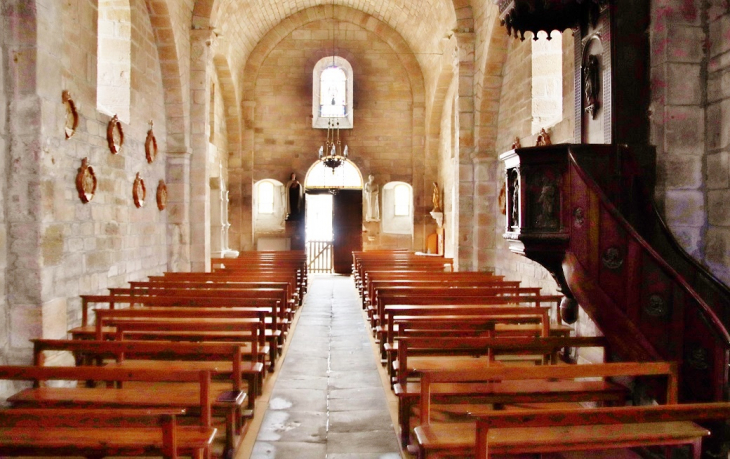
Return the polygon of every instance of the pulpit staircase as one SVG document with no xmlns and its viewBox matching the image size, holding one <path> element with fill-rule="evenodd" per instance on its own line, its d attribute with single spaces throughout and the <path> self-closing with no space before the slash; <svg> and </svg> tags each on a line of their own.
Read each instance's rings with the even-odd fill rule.
<svg viewBox="0 0 730 459">
<path fill-rule="evenodd" d="M 611 342 L 611 360 L 675 360 L 681 363 L 680 393 L 682 401 L 728 400 L 728 371 L 730 349 L 730 290 L 686 254 L 677 244 L 651 203 L 651 177 L 642 176 L 628 147 L 612 145 L 565 145 L 515 149 L 502 155 L 505 166 L 508 192 L 506 237 L 512 251 L 526 256 L 545 266 L 553 275 L 568 299 L 561 306 L 564 319 L 574 320 L 576 303 L 592 319 Z"/>
</svg>

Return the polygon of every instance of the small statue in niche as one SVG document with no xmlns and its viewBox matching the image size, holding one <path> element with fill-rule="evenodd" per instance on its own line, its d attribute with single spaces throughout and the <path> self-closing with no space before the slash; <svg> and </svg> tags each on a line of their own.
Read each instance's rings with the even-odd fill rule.
<svg viewBox="0 0 730 459">
<path fill-rule="evenodd" d="M 298 181 L 296 177 L 296 173 L 292 173 L 289 180 L 286 185 L 287 194 L 286 197 L 286 221 L 293 221 L 301 219 L 302 204 L 304 193 L 303 186 Z"/>
<path fill-rule="evenodd" d="M 546 177 L 543 177 L 539 196 L 537 202 L 538 206 L 535 226 L 541 228 L 549 228 L 557 226 L 557 221 L 555 213 L 555 203 L 557 195 L 557 188 L 554 182 Z"/>
<path fill-rule="evenodd" d="M 440 193 L 439 188 L 436 182 L 433 182 L 433 186 L 432 197 L 433 208 L 431 212 L 441 212 L 442 210 L 440 206 Z"/>
<path fill-rule="evenodd" d="M 536 146 L 547 146 L 552 145 L 550 137 L 546 130 L 542 128 L 539 133 L 537 137 L 536 144 Z"/>
<path fill-rule="evenodd" d="M 598 105 L 598 98 L 600 87 L 600 64 L 597 56 L 592 54 L 587 57 L 583 70 L 584 95 L 585 99 L 585 110 L 593 119 L 597 115 Z"/>
<path fill-rule="evenodd" d="M 374 175 L 369 175 L 368 179 L 363 188 L 363 201 L 365 213 L 365 222 L 375 222 L 380 221 L 379 208 L 379 186 L 374 181 Z"/>
<path fill-rule="evenodd" d="M 512 176 L 511 181 L 511 185 L 510 187 L 512 191 L 510 206 L 510 227 L 515 228 L 519 228 L 519 196 L 520 192 L 519 173 L 517 169 L 514 169 L 511 173 Z"/>
</svg>

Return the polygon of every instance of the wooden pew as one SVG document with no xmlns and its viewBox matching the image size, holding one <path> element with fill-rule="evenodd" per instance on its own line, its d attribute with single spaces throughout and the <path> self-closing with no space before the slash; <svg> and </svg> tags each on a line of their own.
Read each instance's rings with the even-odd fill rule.
<svg viewBox="0 0 730 459">
<path fill-rule="evenodd" d="M 730 403 L 724 402 L 709 403 L 677 404 L 653 406 L 631 406 L 588 409 L 562 410 L 557 409 L 533 411 L 480 414 L 477 418 L 475 447 L 477 459 L 489 459 L 492 455 L 592 450 L 655 446 L 690 446 L 690 458 L 701 459 L 701 439 L 712 434 L 692 421 L 730 418 Z"/>
<path fill-rule="evenodd" d="M 540 315 L 545 317 L 542 323 L 544 328 L 553 334 L 563 335 L 569 333 L 569 327 L 551 323 L 549 318 L 551 310 L 549 307 L 528 307 L 518 305 L 530 301 L 510 300 L 509 297 L 484 297 L 476 304 L 425 304 L 421 305 L 401 304 L 387 305 L 384 309 L 385 326 L 378 329 L 378 339 L 382 358 L 387 359 L 386 343 L 393 349 L 393 338 L 396 328 L 392 317 L 401 316 L 424 316 L 457 315 L 472 316 L 481 314 L 526 315 L 530 312 L 538 311 Z"/>
<path fill-rule="evenodd" d="M 567 347 L 598 347 L 606 349 L 607 341 L 603 338 L 567 337 L 537 337 L 505 338 L 497 336 L 488 336 L 475 343 L 481 349 L 485 348 L 494 355 L 502 355 L 511 353 L 522 354 L 528 353 L 544 356 L 549 356 L 551 365 L 558 363 L 558 352 Z M 410 430 L 409 426 L 412 407 L 417 405 L 420 395 L 420 381 L 411 379 L 397 382 L 393 386 L 393 390 L 398 398 L 398 419 L 403 446 L 407 446 Z M 474 365 L 475 359 L 458 360 L 442 359 L 431 361 L 420 359 L 416 362 L 411 359 L 411 372 L 418 374 L 425 368 L 464 368 L 468 370 Z M 577 388 L 586 391 L 590 390 L 589 395 L 595 400 L 622 402 L 627 394 L 625 388 L 615 385 L 596 385 Z M 454 396 L 467 397 L 482 386 L 478 385 L 453 385 L 448 393 L 444 388 L 440 392 L 442 396 Z M 539 391 L 539 388 L 516 384 L 509 387 L 512 392 L 528 388 L 528 396 L 540 394 L 544 397 L 545 393 Z M 556 400 L 568 398 L 576 394 L 575 386 L 563 386 L 563 394 L 555 394 Z"/>
<path fill-rule="evenodd" d="M 500 390 L 500 386 L 510 381 L 530 381 L 536 386 L 560 385 L 560 380 L 574 380 L 582 378 L 641 377 L 665 377 L 667 381 L 666 399 L 668 404 L 676 404 L 678 386 L 677 367 L 676 363 L 664 362 L 631 362 L 621 363 L 577 365 L 513 366 L 475 366 L 471 369 L 449 370 L 444 369 L 430 370 L 423 370 L 421 375 L 420 414 L 421 418 L 420 425 L 413 430 L 418 447 L 419 458 L 423 459 L 444 454 L 462 457 L 473 457 L 476 440 L 476 422 L 443 423 L 433 422 L 431 418 L 433 397 L 438 394 L 439 384 L 472 384 L 476 382 L 493 381 L 484 385 L 485 394 Z M 511 396 L 499 394 L 493 399 L 504 405 L 529 399 L 522 391 Z M 478 407 L 472 407 L 470 411 L 475 416 L 491 413 L 493 409 L 486 405 L 481 411 Z"/>
<path fill-rule="evenodd" d="M 139 408 L 170 409 L 175 408 L 192 409 L 200 420 L 200 427 L 206 428 L 206 432 L 215 432 L 212 426 L 211 373 L 207 370 L 193 371 L 112 369 L 103 367 L 74 367 L 0 366 L 0 379 L 35 381 L 37 386 L 48 380 L 62 380 L 73 381 L 84 380 L 114 382 L 130 381 L 192 383 L 196 383 L 196 389 L 192 394 L 187 390 L 181 393 L 177 393 L 174 386 L 169 387 L 164 396 L 149 392 L 148 388 L 138 389 L 127 388 L 112 390 L 105 388 L 42 387 L 28 388 L 8 398 L 8 403 L 15 407 L 24 408 L 32 407 L 39 408 L 93 408 L 120 409 Z"/>
<path fill-rule="evenodd" d="M 226 418 L 226 432 L 225 451 L 232 452 L 236 449 L 235 436 L 241 433 L 243 415 L 242 406 L 248 400 L 249 412 L 245 412 L 246 418 L 252 415 L 257 388 L 256 381 L 248 383 L 248 392 L 243 390 L 242 375 L 241 347 L 235 344 L 159 342 L 58 340 L 34 339 L 34 364 L 47 372 L 45 379 L 59 379 L 67 377 L 69 372 L 76 375 L 73 370 L 63 367 L 43 367 L 45 351 L 70 351 L 82 362 L 100 362 L 104 359 L 112 359 L 117 363 L 97 368 L 118 372 L 138 373 L 145 377 L 149 373 L 152 379 L 133 390 L 128 385 L 124 385 L 125 393 L 108 393 L 78 389 L 71 391 L 66 388 L 43 388 L 22 391 L 8 399 L 16 406 L 81 406 L 107 404 L 104 406 L 156 407 L 169 405 L 186 407 L 189 412 L 203 412 L 188 405 L 196 399 L 197 386 L 177 384 L 157 388 L 164 391 L 164 400 L 158 401 L 159 395 L 154 387 L 150 387 L 152 382 L 168 381 L 183 382 L 176 379 L 166 379 L 165 373 L 197 373 L 204 371 L 213 375 L 222 375 L 229 381 L 225 384 L 213 386 L 208 381 L 205 391 L 213 413 Z M 138 365 L 139 359 L 158 362 L 155 366 L 147 364 Z M 105 380 L 106 375 L 102 374 L 89 378 L 90 381 Z M 64 368 L 57 378 L 55 368 Z M 116 381 L 136 381 L 140 379 L 121 379 Z M 82 371 L 87 371 L 88 366 L 77 367 Z M 176 361 L 185 361 L 190 365 L 181 365 Z M 0 366 L 0 379 L 5 375 Z"/>
<path fill-rule="evenodd" d="M 255 319 L 258 323 L 258 329 L 255 333 L 245 330 L 234 335 L 226 334 L 221 337 L 210 336 L 216 340 L 237 340 L 244 349 L 243 354 L 253 362 L 265 363 L 263 357 L 268 351 L 271 367 L 275 364 L 276 353 L 271 351 L 271 344 L 267 345 L 265 339 L 264 319 L 267 312 L 265 307 L 261 310 L 245 308 L 205 308 L 151 307 L 135 307 L 137 308 L 114 309 L 96 309 L 95 336 L 96 341 L 110 338 L 112 333 L 116 334 L 114 321 L 120 319 L 190 319 L 191 323 L 199 319 Z M 178 338 L 184 339 L 191 336 L 187 332 Z M 153 339 L 149 337 L 137 336 L 136 339 Z M 272 343 L 275 348 L 276 343 Z"/>
<path fill-rule="evenodd" d="M 122 304 L 131 305 L 145 305 L 157 308 L 188 308 L 192 312 L 212 308 L 222 310 L 238 310 L 238 312 L 204 313 L 211 317 L 236 315 L 241 317 L 250 316 L 243 311 L 248 310 L 251 317 L 263 318 L 265 325 L 264 336 L 260 338 L 268 343 L 270 366 L 272 370 L 278 355 L 278 347 L 282 339 L 282 331 L 278 329 L 276 311 L 280 301 L 273 299 L 249 298 L 240 298 L 181 296 L 157 296 L 123 295 L 82 295 L 82 325 L 68 331 L 74 339 L 88 339 L 92 338 L 101 339 L 97 325 L 88 325 L 89 306 L 93 304 L 106 304 L 110 310 L 117 310 L 117 306 Z M 102 337 L 111 337 L 116 331 L 111 327 L 101 328 Z M 266 345 L 262 343 L 259 352 L 265 352 Z"/>
<path fill-rule="evenodd" d="M 79 456 L 93 457 L 116 456 L 161 456 L 166 459 L 175 459 L 180 456 L 190 456 L 195 459 L 204 459 L 206 450 L 212 442 L 216 432 L 216 428 L 201 426 L 179 426 L 176 418 L 185 410 L 83 409 L 6 409 L 0 410 L 0 456 Z"/>
</svg>

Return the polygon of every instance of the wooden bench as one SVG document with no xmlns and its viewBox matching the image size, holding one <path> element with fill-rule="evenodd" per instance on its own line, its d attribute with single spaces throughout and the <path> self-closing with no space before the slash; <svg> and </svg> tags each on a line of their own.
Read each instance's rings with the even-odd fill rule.
<svg viewBox="0 0 730 459">
<path fill-rule="evenodd" d="M 210 447 L 216 432 L 216 428 L 203 426 L 179 426 L 176 418 L 185 410 L 81 409 L 14 409 L 0 409 L 0 456 L 80 456 L 93 457 L 116 456 L 161 456 L 166 459 L 175 459 L 180 456 L 190 456 L 195 459 L 205 459 L 205 450 Z"/>
<path fill-rule="evenodd" d="M 582 385 L 570 384 L 563 384 L 559 393 L 556 385 L 542 387 L 529 383 L 516 382 L 503 388 L 503 393 L 491 395 L 491 403 L 504 403 L 504 399 L 500 400 L 498 396 L 515 396 L 521 391 L 525 391 L 524 398 L 513 398 L 517 402 L 554 401 L 574 401 L 584 397 L 596 401 L 621 403 L 626 397 L 626 389 L 622 386 L 607 383 Z M 488 338 L 477 341 L 478 346 L 488 347 L 492 353 L 527 353 L 548 355 L 552 356 L 551 364 L 557 364 L 557 351 L 567 347 L 579 347 L 583 348 L 594 347 L 607 348 L 607 341 L 602 337 L 550 337 L 548 338 Z M 405 380 L 397 383 L 392 387 L 398 399 L 398 419 L 402 442 L 405 447 L 409 440 L 412 407 L 418 405 L 421 394 L 421 382 L 417 380 Z M 428 361 L 423 359 L 410 364 L 412 374 L 442 370 L 446 371 L 451 370 L 469 372 L 476 366 L 486 364 L 472 359 L 459 361 L 449 360 Z M 439 397 L 468 397 L 484 391 L 482 383 L 475 384 L 443 384 L 438 387 Z M 485 365 L 494 365 L 492 361 Z"/>
<path fill-rule="evenodd" d="M 181 316 L 193 314 L 197 311 L 213 308 L 220 310 L 220 314 L 213 311 L 207 312 L 201 312 L 201 316 L 211 317 L 236 315 L 242 317 L 248 316 L 262 319 L 266 325 L 264 329 L 264 335 L 259 337 L 269 345 L 262 342 L 259 351 L 263 353 L 268 350 L 270 363 L 269 368 L 273 370 L 278 354 L 278 348 L 282 339 L 282 331 L 277 329 L 276 310 L 279 304 L 278 300 L 270 299 L 251 298 L 193 297 L 183 296 L 169 297 L 165 296 L 111 295 L 82 295 L 82 325 L 68 331 L 74 339 L 102 339 L 102 337 L 110 337 L 116 331 L 109 327 L 99 330 L 96 325 L 92 326 L 88 325 L 89 308 L 90 304 L 106 304 L 109 310 L 125 310 L 116 308 L 120 304 L 135 305 L 145 305 L 156 308 L 189 308 L 190 312 L 180 312 Z M 97 308 L 97 314 L 106 314 L 101 312 L 104 308 Z M 141 309 L 124 308 L 129 311 Z M 128 312 L 122 312 L 117 314 L 133 314 Z M 222 312 L 227 310 L 231 311 L 236 310 L 239 312 Z"/>
<path fill-rule="evenodd" d="M 183 408 L 200 419 L 200 426 L 210 428 L 212 424 L 212 408 L 214 403 L 225 410 L 229 421 L 234 421 L 235 403 L 219 402 L 211 396 L 211 373 L 207 370 L 184 371 L 135 369 L 114 369 L 103 367 L 50 367 L 28 366 L 0 366 L 0 379 L 34 381 L 37 387 L 25 389 L 9 397 L 7 401 L 14 407 L 23 408 L 104 408 L 108 409 L 141 408 Z M 41 383 L 50 380 L 120 382 L 141 381 L 146 383 L 161 382 L 194 383 L 193 391 L 187 388 L 178 392 L 175 385 L 167 387 L 164 396 L 150 391 L 149 387 L 110 389 L 106 388 L 43 387 Z"/>
<path fill-rule="evenodd" d="M 435 370 L 422 370 L 421 375 L 420 414 L 422 423 L 414 429 L 420 459 L 446 454 L 462 457 L 471 457 L 475 455 L 476 433 L 476 422 L 440 423 L 431 421 L 432 397 L 438 394 L 439 384 L 472 384 L 476 382 L 494 382 L 485 386 L 486 393 L 497 389 L 500 384 L 510 381 L 530 381 L 536 385 L 560 384 L 559 380 L 573 380 L 581 378 L 638 377 L 664 377 L 667 381 L 666 399 L 668 404 L 677 404 L 678 385 L 677 368 L 676 363 L 662 362 L 631 362 L 621 363 L 577 365 L 554 365 L 519 367 L 500 366 L 492 367 L 481 366 L 457 371 L 441 369 Z M 500 396 L 497 400 L 502 404 L 507 405 L 526 398 L 525 393 L 518 393 L 513 396 Z M 494 411 L 491 407 L 470 407 L 471 414 L 475 416 L 490 414 Z"/>
<path fill-rule="evenodd" d="M 534 308 L 536 307 L 515 306 L 493 298 L 484 298 L 481 304 L 466 304 L 452 305 L 438 304 L 416 305 L 387 305 L 384 310 L 385 327 L 377 329 L 381 357 L 387 360 L 386 344 L 393 346 L 393 338 L 397 329 L 394 318 L 398 316 L 476 316 L 482 314 L 486 316 L 525 316 L 525 323 L 535 322 L 528 318 L 537 314 L 543 318 L 540 323 L 542 335 L 550 334 L 563 335 L 570 331 L 569 327 L 551 323 L 549 318 L 551 310 L 547 307 Z"/>
<path fill-rule="evenodd" d="M 727 419 L 730 415 L 730 403 L 724 402 L 710 403 L 680 404 L 653 406 L 613 407 L 590 409 L 560 410 L 547 410 L 482 414 L 477 417 L 475 447 L 477 459 L 488 459 L 494 455 L 626 448 L 642 446 L 676 446 L 687 445 L 690 449 L 690 458 L 701 459 L 701 442 L 703 437 L 709 436 L 711 432 L 691 421 L 715 419 Z"/>
</svg>

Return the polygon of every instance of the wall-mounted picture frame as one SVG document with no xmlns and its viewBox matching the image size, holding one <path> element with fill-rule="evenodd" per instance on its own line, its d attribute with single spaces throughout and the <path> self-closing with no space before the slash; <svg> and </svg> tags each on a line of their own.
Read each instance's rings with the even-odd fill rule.
<svg viewBox="0 0 730 459">
<path fill-rule="evenodd" d="M 146 188 L 143 180 L 140 176 L 140 172 L 137 172 L 133 185 L 133 200 L 136 207 L 140 208 L 144 206 L 146 195 Z"/>
<path fill-rule="evenodd" d="M 145 144 L 145 151 L 146 159 L 148 163 L 152 163 L 155 159 L 158 152 L 158 148 L 156 138 L 153 131 L 153 122 L 151 119 L 149 122 L 149 128 L 146 139 Z"/>
<path fill-rule="evenodd" d="M 160 211 L 165 210 L 167 203 L 167 189 L 164 179 L 159 179 L 156 195 L 157 206 Z"/>
<path fill-rule="evenodd" d="M 112 154 L 118 154 L 121 150 L 122 146 L 124 142 L 124 135 L 121 123 L 118 118 L 116 113 L 111 119 L 108 124 L 107 129 L 107 137 L 108 145 L 109 149 Z"/>
<path fill-rule="evenodd" d="M 97 179 L 93 167 L 89 165 L 89 158 L 83 158 L 81 166 L 78 170 L 75 183 L 76 183 L 76 188 L 80 199 L 84 204 L 89 202 L 93 199 L 97 186 Z"/>
<path fill-rule="evenodd" d="M 64 131 L 66 140 L 67 139 L 71 138 L 76 132 L 79 122 L 79 117 L 77 109 L 70 92 L 67 90 L 62 91 L 62 99 L 65 109 Z"/>
</svg>

